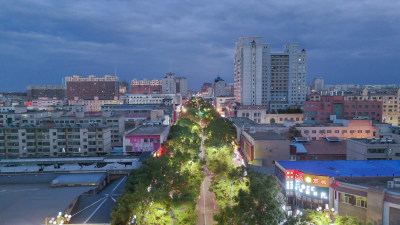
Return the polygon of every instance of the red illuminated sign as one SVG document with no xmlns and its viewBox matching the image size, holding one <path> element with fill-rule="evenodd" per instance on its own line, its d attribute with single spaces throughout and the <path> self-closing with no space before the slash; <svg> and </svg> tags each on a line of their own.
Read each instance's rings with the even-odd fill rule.
<svg viewBox="0 0 400 225">
<path fill-rule="evenodd" d="M 297 180 L 301 181 L 305 183 L 312 184 L 317 186 L 328 187 L 329 185 L 329 181 L 328 183 L 329 177 L 325 176 L 321 176 L 308 174 L 295 170 L 286 170 L 286 176 L 285 174 L 286 180 Z"/>
</svg>

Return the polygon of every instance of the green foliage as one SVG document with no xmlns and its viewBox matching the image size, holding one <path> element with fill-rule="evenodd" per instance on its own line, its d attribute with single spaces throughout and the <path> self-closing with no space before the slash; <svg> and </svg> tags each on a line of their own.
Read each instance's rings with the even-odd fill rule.
<svg viewBox="0 0 400 225">
<path fill-rule="evenodd" d="M 293 217 L 296 221 L 300 221 L 300 224 L 312 223 L 316 225 L 334 224 L 335 225 L 360 225 L 364 224 L 357 219 L 358 218 L 347 216 L 343 216 L 335 215 L 331 212 L 329 210 L 319 211 L 315 211 L 310 209 L 306 209 L 308 210 L 305 210 L 302 217 L 298 218 Z"/>
<path fill-rule="evenodd" d="M 208 141 L 207 145 L 210 146 L 216 146 L 218 147 L 226 145 L 231 145 L 231 143 L 236 137 L 236 130 L 233 125 L 232 122 L 227 119 L 223 118 L 219 118 L 212 120 L 204 130 L 204 132 L 207 136 L 208 137 Z"/>
</svg>

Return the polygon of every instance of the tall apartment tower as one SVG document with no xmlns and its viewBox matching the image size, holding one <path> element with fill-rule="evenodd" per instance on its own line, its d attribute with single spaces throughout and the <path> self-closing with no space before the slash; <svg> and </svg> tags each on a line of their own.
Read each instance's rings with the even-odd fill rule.
<svg viewBox="0 0 400 225">
<path fill-rule="evenodd" d="M 289 43 L 284 46 L 284 51 L 280 53 L 275 53 L 271 52 L 271 45 L 267 43 L 262 43 L 262 37 L 254 37 L 240 37 L 238 42 L 236 42 L 236 46 L 234 58 L 234 94 L 236 101 L 242 105 L 258 105 L 265 106 L 268 111 L 273 111 L 286 108 L 293 105 L 299 105 L 306 100 L 306 53 L 304 49 L 299 52 L 297 43 Z"/>
<path fill-rule="evenodd" d="M 324 90 L 324 79 L 321 77 L 318 77 L 314 78 L 314 79 L 312 83 L 312 90 L 317 91 L 318 91 Z"/>
<path fill-rule="evenodd" d="M 104 77 L 97 77 L 93 75 L 89 75 L 87 79 L 79 75 L 74 75 L 69 77 L 65 77 L 66 91 L 66 97 L 70 100 L 74 100 L 75 97 L 78 97 L 80 99 L 90 100 L 96 97 L 101 100 L 113 100 L 115 96 L 119 96 L 119 81 L 118 77 L 109 75 L 105 75 Z"/>
</svg>

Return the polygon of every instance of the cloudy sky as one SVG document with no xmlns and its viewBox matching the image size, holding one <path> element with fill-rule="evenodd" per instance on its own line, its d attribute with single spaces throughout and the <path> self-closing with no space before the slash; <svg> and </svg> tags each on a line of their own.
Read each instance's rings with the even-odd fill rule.
<svg viewBox="0 0 400 225">
<path fill-rule="evenodd" d="M 271 43 L 274 50 L 282 52 L 282 46 L 288 42 L 299 42 L 299 47 L 307 50 L 307 76 L 310 83 L 315 76 L 325 77 L 325 83 L 336 84 L 342 83 L 379 84 L 400 83 L 400 1 L 394 0 L 375 1 L 344 0 L 320 1 L 264 0 L 260 1 L 250 0 L 188 0 L 94 1 L 30 0 L 25 1 L 11 0 L 0 1 L 0 91 L 24 91 L 27 84 L 60 84 L 63 77 L 75 74 L 86 76 L 90 74 L 100 75 L 113 74 L 116 66 L 119 79 L 129 81 L 134 78 L 159 78 L 171 69 L 177 76 L 187 76 L 189 88 L 199 89 L 201 84 L 210 81 L 219 75 L 229 82 L 233 82 L 233 59 L 234 45 L 239 36 L 262 35 L 265 42 Z"/>
</svg>

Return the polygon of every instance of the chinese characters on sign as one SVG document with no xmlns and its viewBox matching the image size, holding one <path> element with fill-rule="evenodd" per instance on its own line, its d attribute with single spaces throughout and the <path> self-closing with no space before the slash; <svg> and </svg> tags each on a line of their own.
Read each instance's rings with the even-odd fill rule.
<svg viewBox="0 0 400 225">
<path fill-rule="evenodd" d="M 328 187 L 329 187 L 328 176 L 317 176 L 309 174 L 306 174 L 296 170 L 286 170 L 286 190 L 293 190 L 302 194 L 310 196 L 316 198 L 325 199 L 329 198 L 327 194 L 329 190 Z"/>
</svg>

